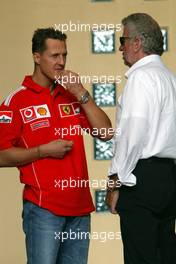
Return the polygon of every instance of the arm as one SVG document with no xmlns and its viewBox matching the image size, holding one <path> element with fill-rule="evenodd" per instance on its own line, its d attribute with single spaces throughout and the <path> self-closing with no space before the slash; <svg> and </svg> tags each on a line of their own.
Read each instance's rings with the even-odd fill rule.
<svg viewBox="0 0 176 264">
<path fill-rule="evenodd" d="M 150 134 L 150 129 L 152 122 L 152 116 L 155 110 L 156 105 L 155 100 L 155 95 L 150 93 L 156 88 L 152 87 L 151 83 L 150 78 L 144 78 L 144 73 L 141 77 L 141 75 L 134 76 L 132 80 L 128 80 L 128 81 L 123 93 L 121 103 L 121 115 L 117 117 L 118 126 L 122 132 L 115 136 L 114 141 L 114 154 L 109 171 L 109 178 L 111 179 L 112 175 L 114 175 L 114 191 L 110 192 L 108 190 L 107 194 L 106 201 L 111 210 L 112 213 L 117 213 L 115 208 L 118 202 L 119 190 L 115 190 L 115 180 L 120 182 L 122 185 L 133 186 L 136 184 L 136 177 L 132 173 L 138 161 L 142 157 L 142 153 L 148 141 Z M 145 81 L 144 83 L 143 78 Z"/>
<path fill-rule="evenodd" d="M 49 157 L 61 159 L 72 149 L 73 143 L 72 141 L 62 140 L 54 140 L 54 141 L 31 148 L 27 149 L 15 147 L 12 147 L 5 150 L 0 151 L 0 167 L 12 167 L 21 166 L 34 161 L 42 158 Z"/>
<path fill-rule="evenodd" d="M 111 182 L 111 186 L 108 184 L 107 188 L 106 203 L 109 207 L 112 214 L 117 214 L 116 207 L 119 197 L 119 190 L 122 185 L 132 186 L 136 184 L 136 179 L 132 172 L 141 156 L 142 151 L 145 145 L 146 136 L 148 128 L 148 124 L 146 120 L 142 118 L 128 118 L 121 127 L 122 131 L 122 135 L 116 138 L 114 155 L 111 164 L 109 171 L 109 178 L 108 183 Z"/>
<path fill-rule="evenodd" d="M 119 188 L 121 187 L 121 183 L 120 182 L 117 174 L 112 174 L 114 175 L 110 175 L 108 180 L 107 183 L 107 190 L 106 197 L 105 201 L 107 205 L 108 205 L 110 210 L 112 214 L 117 214 L 116 207 L 119 197 Z"/>
<path fill-rule="evenodd" d="M 18 147 L 18 142 L 21 137 L 22 130 L 23 124 L 21 116 L 16 106 L 15 100 L 11 100 L 10 105 L 4 102 L 0 107 L 0 115 L 1 119 L 0 126 L 0 167 L 11 167 L 22 166 L 42 158 L 48 157 L 61 159 L 72 149 L 73 145 L 73 141 L 62 140 L 60 139 L 49 142 L 48 143 L 29 148 Z M 8 123 L 6 120 L 8 117 Z"/>
<path fill-rule="evenodd" d="M 89 101 L 86 103 L 81 105 L 85 113 L 90 124 L 92 128 L 96 129 L 100 132 L 98 134 L 100 139 L 106 141 L 106 140 L 110 140 L 112 138 L 113 134 L 111 122 L 110 120 L 103 110 L 97 106 L 91 96 L 89 96 Z M 103 132 L 106 131 L 105 133 Z"/>
<path fill-rule="evenodd" d="M 100 109 L 95 103 L 91 96 L 89 94 L 89 101 L 84 104 L 80 104 L 83 109 L 92 128 L 98 130 L 98 137 L 103 140 L 109 140 L 113 137 L 113 132 L 111 122 L 110 120 L 103 110 Z M 78 75 L 75 73 L 68 71 L 63 71 L 61 74 L 61 78 L 65 79 L 68 81 L 63 83 L 64 87 L 72 94 L 77 98 L 78 102 L 81 100 L 81 96 L 85 94 L 86 90 L 83 86 Z M 74 77 L 75 83 L 71 82 L 71 77 Z M 105 134 L 103 130 L 103 134 L 102 136 L 101 129 L 105 130 L 106 132 Z"/>
</svg>

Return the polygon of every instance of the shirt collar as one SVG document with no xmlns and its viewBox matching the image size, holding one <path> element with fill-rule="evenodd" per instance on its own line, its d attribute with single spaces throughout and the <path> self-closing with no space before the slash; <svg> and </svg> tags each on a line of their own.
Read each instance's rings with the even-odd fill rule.
<svg viewBox="0 0 176 264">
<path fill-rule="evenodd" d="M 152 55 L 148 55 L 142 58 L 132 65 L 129 70 L 125 73 L 125 77 L 128 78 L 131 73 L 138 68 L 147 64 L 151 62 L 155 62 L 161 65 L 163 65 L 162 61 L 159 55 L 153 54 Z"/>
<path fill-rule="evenodd" d="M 50 88 L 49 87 L 45 87 L 41 86 L 33 81 L 32 78 L 32 76 L 28 75 L 24 78 L 22 85 L 30 89 L 34 90 L 34 91 L 39 93 L 43 91 L 46 91 L 46 88 L 48 92 Z M 59 93 L 57 92 L 63 93 L 65 89 L 59 84 L 55 87 L 55 93 Z"/>
</svg>

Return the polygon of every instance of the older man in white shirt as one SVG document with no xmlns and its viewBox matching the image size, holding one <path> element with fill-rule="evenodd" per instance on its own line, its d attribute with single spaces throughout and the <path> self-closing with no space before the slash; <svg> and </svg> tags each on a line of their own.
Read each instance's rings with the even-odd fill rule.
<svg viewBox="0 0 176 264">
<path fill-rule="evenodd" d="M 175 229 L 176 207 L 176 172 L 174 162 L 176 156 L 176 77 L 163 63 L 160 57 L 163 52 L 163 38 L 159 25 L 153 18 L 146 14 L 141 13 L 137 13 L 128 16 L 121 21 L 124 27 L 123 35 L 120 39 L 120 46 L 119 50 L 122 51 L 124 63 L 131 68 L 125 74 L 127 81 L 117 106 L 117 116 L 116 123 L 117 129 L 121 132 L 114 135 L 114 153 L 109 172 L 109 181 L 106 200 L 112 213 L 119 213 L 124 251 L 124 264 L 172 264 L 176 263 L 176 240 Z"/>
</svg>

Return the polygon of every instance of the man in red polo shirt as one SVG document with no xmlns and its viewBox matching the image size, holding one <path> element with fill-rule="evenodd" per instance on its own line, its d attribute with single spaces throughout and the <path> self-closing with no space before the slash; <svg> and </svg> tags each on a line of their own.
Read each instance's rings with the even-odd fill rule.
<svg viewBox="0 0 176 264">
<path fill-rule="evenodd" d="M 82 129 L 87 129 L 91 132 L 95 128 L 98 132 L 98 137 L 108 141 L 111 137 L 108 133 L 101 135 L 101 128 L 110 129 L 111 125 L 109 118 L 96 104 L 80 82 L 77 74 L 64 70 L 67 56 L 66 41 L 66 35 L 52 28 L 35 30 L 32 41 L 32 49 L 34 61 L 34 72 L 32 76 L 26 76 L 21 87 L 9 95 L 0 107 L 0 167 L 17 167 L 20 171 L 20 181 L 25 184 L 23 195 L 24 202 L 23 215 L 23 228 L 26 235 L 27 264 L 70 264 L 71 260 L 75 264 L 86 264 L 87 260 L 89 241 L 89 236 L 84 234 L 90 234 L 90 214 L 94 209 L 89 188 L 87 167 L 82 133 Z M 55 80 L 64 80 L 64 87 Z M 70 82 L 70 76 L 74 77 L 75 82 Z"/>
</svg>

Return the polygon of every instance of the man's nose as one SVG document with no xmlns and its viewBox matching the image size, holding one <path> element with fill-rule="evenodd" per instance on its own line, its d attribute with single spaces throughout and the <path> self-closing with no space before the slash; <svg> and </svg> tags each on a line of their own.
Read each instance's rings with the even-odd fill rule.
<svg viewBox="0 0 176 264">
<path fill-rule="evenodd" d="M 123 51 L 123 45 L 120 45 L 119 47 L 119 51 Z"/>
<path fill-rule="evenodd" d="M 65 64 L 65 60 L 63 56 L 61 55 L 59 56 L 58 57 L 58 64 L 63 65 Z"/>
</svg>

